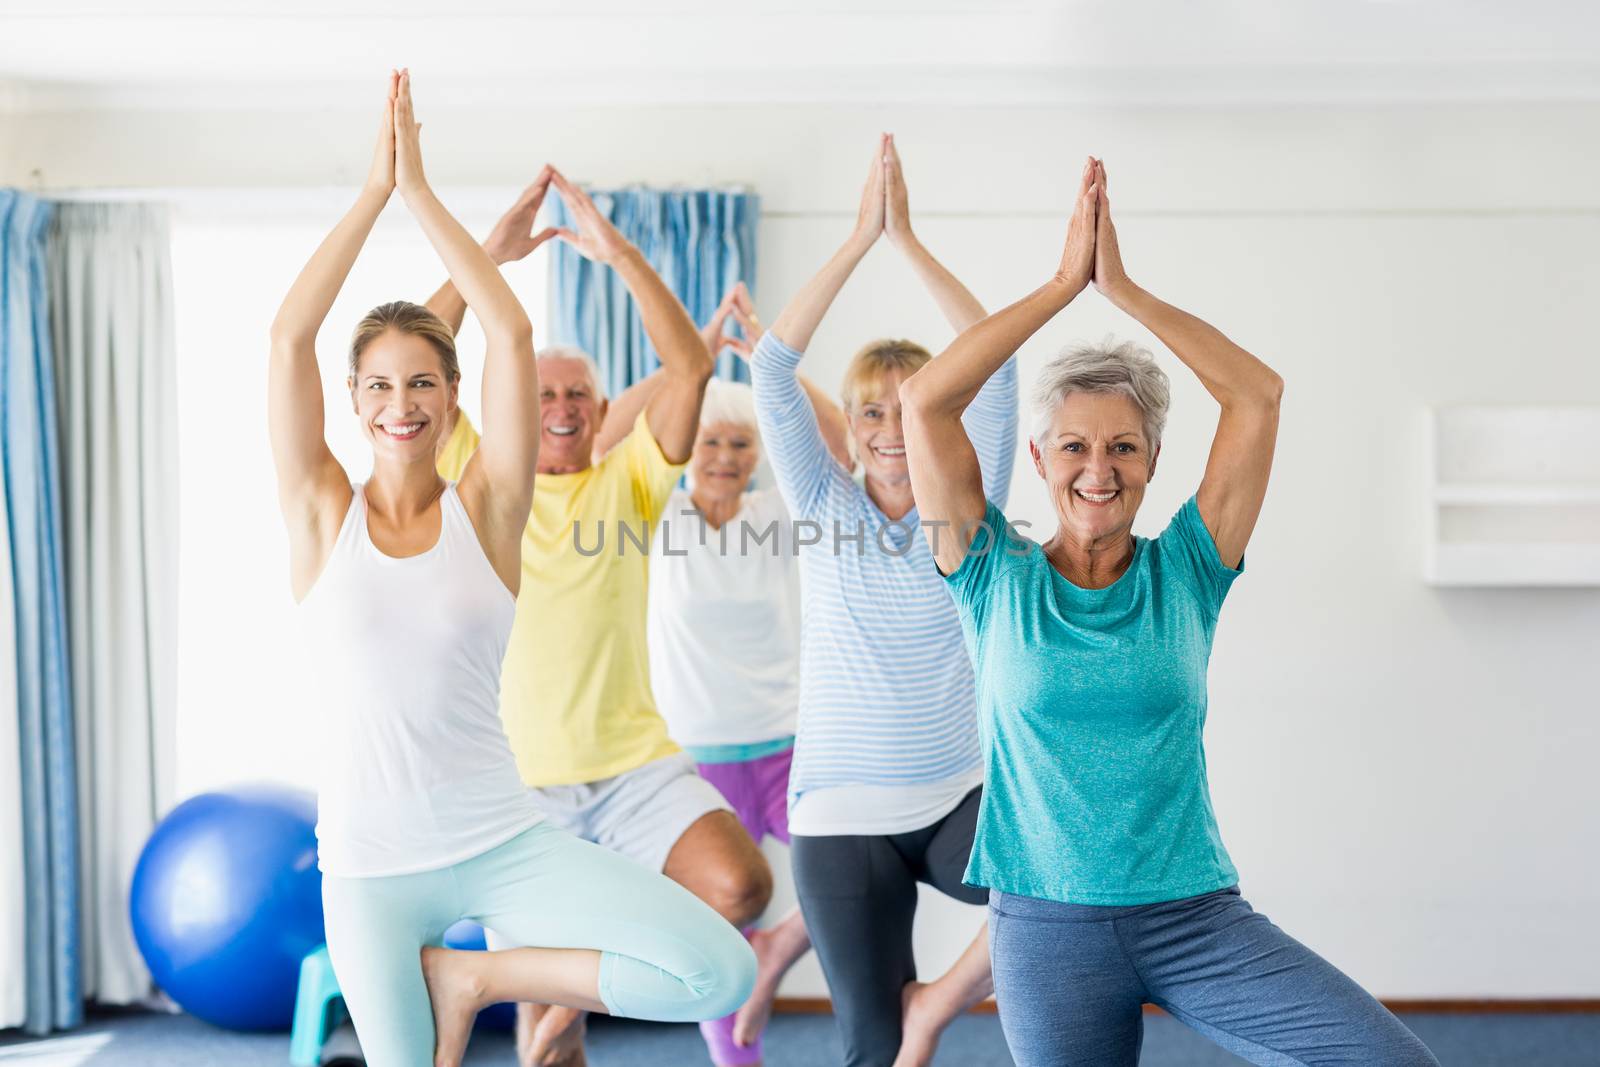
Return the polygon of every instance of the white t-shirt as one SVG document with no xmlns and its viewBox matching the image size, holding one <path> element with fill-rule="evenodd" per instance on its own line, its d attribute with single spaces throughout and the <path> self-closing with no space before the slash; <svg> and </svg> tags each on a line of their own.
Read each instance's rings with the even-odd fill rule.
<svg viewBox="0 0 1600 1067">
<path fill-rule="evenodd" d="M 656 528 L 650 559 L 647 633 L 652 689 L 673 738 L 684 746 L 744 745 L 774 740 L 794 734 L 799 694 L 799 576 L 789 515 L 776 488 L 745 493 L 740 511 L 719 529 L 711 528 L 695 508 L 687 491 L 675 489 Z"/>
<path fill-rule="evenodd" d="M 791 801 L 788 822 L 791 834 L 799 836 L 825 836 L 848 835 L 880 836 L 904 833 L 930 826 L 951 813 L 969 793 L 984 782 L 981 768 L 946 781 L 902 786 L 862 785 L 845 785 L 808 790 Z"/>
</svg>

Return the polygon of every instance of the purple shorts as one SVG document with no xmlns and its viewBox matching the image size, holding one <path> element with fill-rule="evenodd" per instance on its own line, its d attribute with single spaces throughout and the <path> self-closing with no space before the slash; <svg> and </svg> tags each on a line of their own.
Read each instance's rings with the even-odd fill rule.
<svg viewBox="0 0 1600 1067">
<path fill-rule="evenodd" d="M 702 778 L 717 788 L 732 807 L 752 839 L 759 845 L 764 837 L 770 835 L 786 845 L 790 842 L 787 818 L 787 793 L 793 750 L 792 746 L 783 751 L 745 761 L 718 763 L 697 763 L 697 769 Z"/>
</svg>

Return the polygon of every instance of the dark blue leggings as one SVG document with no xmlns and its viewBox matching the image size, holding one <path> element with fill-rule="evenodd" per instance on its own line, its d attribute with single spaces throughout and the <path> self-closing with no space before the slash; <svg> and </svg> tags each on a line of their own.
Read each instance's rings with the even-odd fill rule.
<svg viewBox="0 0 1600 1067">
<path fill-rule="evenodd" d="M 994 892 L 990 895 L 990 940 L 997 1000 L 1006 1038 L 1018 1067 L 1137 1066 L 1143 1034 L 1142 1004 L 1151 1003 L 1250 1062 L 1267 1065 L 1347 1065 L 1363 1067 L 1439 1067 L 1431 1053 L 1397 1018 L 1349 978 L 1254 911 L 1234 887 L 1178 901 L 1130 907 L 1072 905 Z"/>
</svg>

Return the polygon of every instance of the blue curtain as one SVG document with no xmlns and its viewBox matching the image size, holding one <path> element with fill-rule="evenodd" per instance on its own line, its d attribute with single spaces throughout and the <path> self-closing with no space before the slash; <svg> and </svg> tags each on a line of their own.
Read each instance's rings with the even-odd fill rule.
<svg viewBox="0 0 1600 1067">
<path fill-rule="evenodd" d="M 14 585 L 23 827 L 24 892 L 26 913 L 26 1030 L 37 1034 L 82 1023 L 82 1005 L 79 963 L 79 886 L 75 748 L 68 664 L 55 397 L 46 288 L 45 236 L 53 211 L 48 203 L 15 191 L 0 190 L 0 447 L 6 520 L 9 524 Z"/>
<path fill-rule="evenodd" d="M 600 211 L 637 247 L 684 304 L 698 326 L 709 320 L 727 289 L 742 280 L 754 293 L 759 198 L 751 193 L 706 190 L 688 191 L 629 188 L 612 192 L 590 191 Z M 614 396 L 660 367 L 657 354 L 648 341 L 625 285 L 608 267 L 588 261 L 566 244 L 556 242 L 550 284 L 553 341 L 578 346 L 596 358 L 607 394 Z M 717 376 L 748 382 L 748 368 L 730 350 L 718 356 Z M 575 222 L 559 197 L 551 196 L 556 226 L 573 227 Z"/>
</svg>

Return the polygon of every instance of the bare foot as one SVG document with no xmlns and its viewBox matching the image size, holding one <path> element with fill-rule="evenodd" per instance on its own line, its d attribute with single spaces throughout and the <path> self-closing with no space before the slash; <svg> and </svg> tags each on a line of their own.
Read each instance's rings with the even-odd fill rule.
<svg viewBox="0 0 1600 1067">
<path fill-rule="evenodd" d="M 938 1040 L 947 1021 L 945 1014 L 935 1002 L 932 984 L 913 981 L 904 986 L 902 998 L 903 1008 L 902 1042 L 893 1067 L 927 1067 L 931 1062 L 937 1047 Z"/>
<path fill-rule="evenodd" d="M 775 936 L 767 931 L 755 930 L 749 933 L 749 940 L 758 962 L 756 980 L 750 997 L 737 1011 L 732 1035 L 734 1043 L 740 1047 L 748 1047 L 758 1039 L 769 1022 L 778 986 L 785 968 L 780 947 L 775 944 Z"/>
<path fill-rule="evenodd" d="M 436 1034 L 435 1067 L 460 1067 L 484 993 L 482 982 L 472 965 L 475 953 L 427 946 L 421 952 L 423 971 L 432 1006 Z"/>
<path fill-rule="evenodd" d="M 557 1005 L 543 1006 L 543 1011 L 534 1016 L 528 1005 L 520 1005 L 517 1032 L 518 1059 L 521 1067 L 587 1067 L 583 1041 L 586 1028 L 584 1011 Z"/>
</svg>

